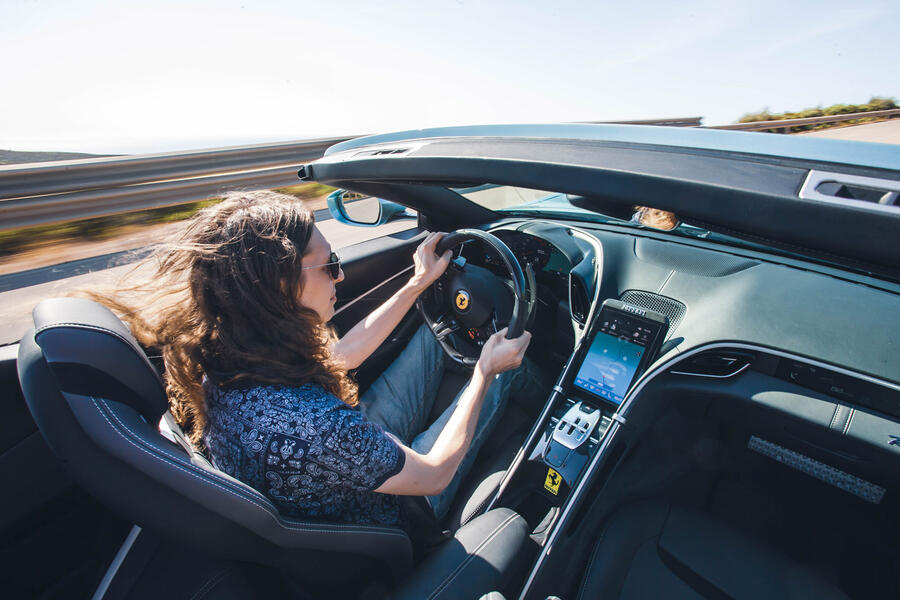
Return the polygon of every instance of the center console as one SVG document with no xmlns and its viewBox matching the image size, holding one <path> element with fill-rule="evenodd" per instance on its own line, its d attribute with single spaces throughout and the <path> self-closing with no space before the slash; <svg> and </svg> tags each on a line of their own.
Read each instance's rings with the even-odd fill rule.
<svg viewBox="0 0 900 600">
<path fill-rule="evenodd" d="M 565 504 L 572 490 L 576 488 L 588 465 L 601 446 L 605 436 L 614 422 L 620 419 L 617 411 L 635 382 L 655 357 L 668 329 L 668 320 L 664 315 L 610 298 L 605 301 L 580 342 L 564 370 L 531 434 L 507 473 L 490 506 L 513 506 L 529 520 L 544 520 L 548 529 L 559 508 Z"/>
</svg>

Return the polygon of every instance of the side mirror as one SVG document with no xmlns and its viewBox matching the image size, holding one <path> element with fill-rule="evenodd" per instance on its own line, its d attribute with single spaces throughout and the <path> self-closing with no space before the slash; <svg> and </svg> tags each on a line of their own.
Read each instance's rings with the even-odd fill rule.
<svg viewBox="0 0 900 600">
<path fill-rule="evenodd" d="M 395 218 L 416 218 L 403 206 L 396 203 L 346 190 L 337 190 L 327 197 L 328 208 L 333 217 L 342 224 L 371 227 L 381 225 Z"/>
</svg>

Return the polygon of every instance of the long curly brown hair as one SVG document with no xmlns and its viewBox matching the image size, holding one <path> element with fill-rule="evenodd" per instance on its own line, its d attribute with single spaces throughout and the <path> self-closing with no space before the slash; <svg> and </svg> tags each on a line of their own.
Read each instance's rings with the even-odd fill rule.
<svg viewBox="0 0 900 600">
<path fill-rule="evenodd" d="M 357 387 L 331 353 L 335 334 L 313 310 L 300 305 L 301 261 L 314 228 L 314 215 L 292 196 L 266 191 L 230 193 L 222 202 L 204 209 L 191 218 L 177 239 L 159 246 L 136 270 L 150 276 L 142 283 L 119 287 L 115 293 L 92 292 L 88 294 L 119 312 L 141 345 L 160 351 L 164 360 L 166 385 L 172 413 L 193 442 L 200 445 L 206 420 L 204 375 L 209 385 L 224 386 L 243 382 L 295 386 L 314 382 L 352 406 L 357 403 Z"/>
</svg>

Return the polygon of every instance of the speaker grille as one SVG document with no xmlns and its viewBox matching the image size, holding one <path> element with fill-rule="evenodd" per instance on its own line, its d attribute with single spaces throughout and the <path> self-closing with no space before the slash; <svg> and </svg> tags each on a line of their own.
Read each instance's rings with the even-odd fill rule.
<svg viewBox="0 0 900 600">
<path fill-rule="evenodd" d="M 672 331 L 678 327 L 686 312 L 686 307 L 683 303 L 668 297 L 653 293 L 640 290 L 627 290 L 620 297 L 621 301 L 666 315 L 669 320 L 669 330 Z"/>
</svg>

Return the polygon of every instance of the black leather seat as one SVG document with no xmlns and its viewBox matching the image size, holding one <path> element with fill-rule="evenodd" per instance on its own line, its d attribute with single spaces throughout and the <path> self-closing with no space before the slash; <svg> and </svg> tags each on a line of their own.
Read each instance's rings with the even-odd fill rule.
<svg viewBox="0 0 900 600">
<path fill-rule="evenodd" d="M 86 299 L 63 298 L 44 301 L 33 310 L 35 329 L 24 336 L 20 344 L 18 366 L 20 382 L 34 420 L 54 453 L 82 486 L 108 506 L 133 522 L 173 541 L 218 556 L 275 567 L 310 585 L 313 594 L 322 589 L 331 597 L 353 595 L 365 581 L 380 580 L 390 589 L 410 573 L 416 560 L 409 535 L 400 528 L 303 521 L 283 517 L 264 495 L 218 470 L 185 443 L 169 415 L 163 383 L 125 325 L 107 308 Z M 424 580 L 451 590 L 465 580 L 479 582 L 481 591 L 502 585 L 503 576 L 514 568 L 527 539 L 524 520 L 511 511 L 501 510 L 481 515 L 438 548 L 424 572 L 418 569 L 408 584 L 421 591 Z M 160 420 L 174 431 L 168 438 L 159 433 Z"/>
<path fill-rule="evenodd" d="M 645 502 L 625 507 L 612 516 L 602 531 L 593 551 L 578 595 L 578 599 L 609 598 L 632 599 L 659 598 L 693 600 L 707 598 L 759 599 L 810 598 L 821 600 L 848 598 L 840 590 L 793 561 L 702 514 L 662 502 Z"/>
</svg>

